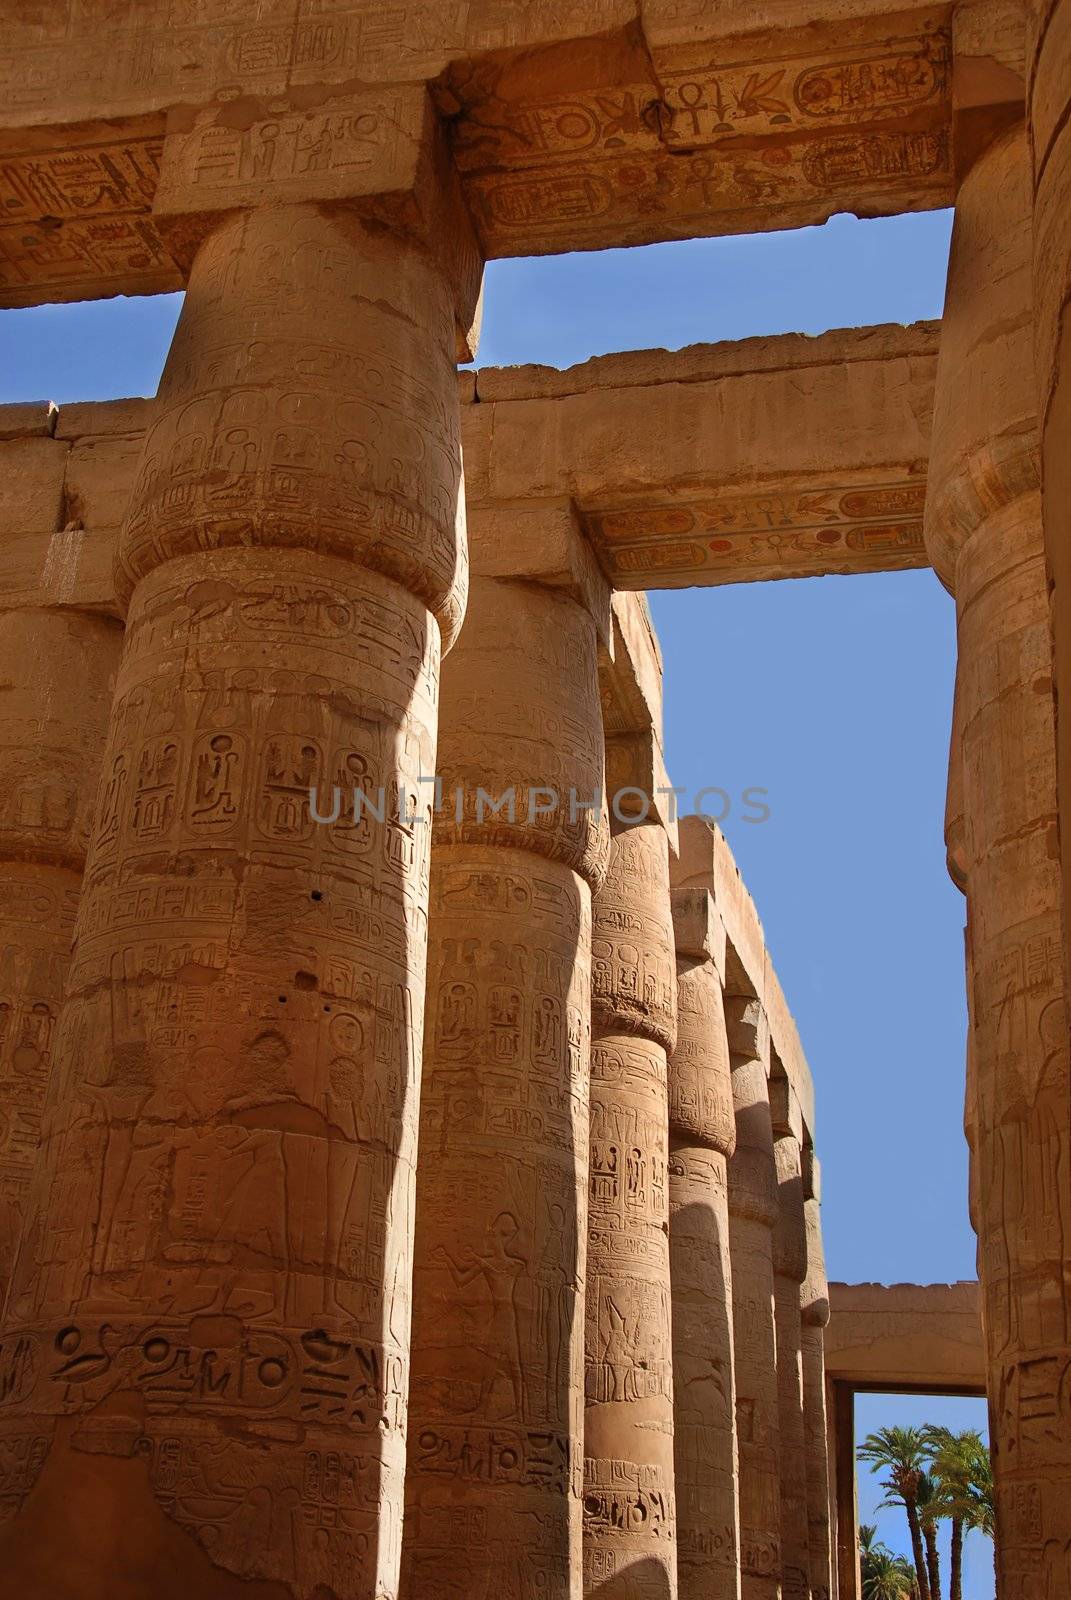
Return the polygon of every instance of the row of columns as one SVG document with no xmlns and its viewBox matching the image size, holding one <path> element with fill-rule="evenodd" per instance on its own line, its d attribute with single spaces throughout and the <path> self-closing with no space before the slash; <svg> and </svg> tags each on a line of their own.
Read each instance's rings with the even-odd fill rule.
<svg viewBox="0 0 1071 1600">
<path fill-rule="evenodd" d="M 24 1171 L 7 1170 L 9 1283 L 0 1351 L 0 1560 L 26 1597 L 378 1600 L 756 1597 L 806 1592 L 808 1525 L 779 1520 L 786 1448 L 794 1487 L 806 1484 L 800 1334 L 802 1261 L 776 1246 L 780 1228 L 804 1239 L 799 1143 L 780 1184 L 769 1105 L 770 1034 L 755 996 L 725 996 L 725 947 L 709 887 L 670 893 L 671 843 L 661 822 L 607 822 L 604 787 L 599 587 L 476 574 L 454 653 L 467 587 L 449 292 L 421 248 L 346 215 L 291 205 L 228 216 L 199 248 L 121 540 L 117 569 L 128 625 L 60 613 L 9 614 L 0 635 L 33 716 L 0 724 L 17 758 L 0 834 L 11 921 L 29 920 L 11 1058 L 28 1083 Z M 524 796 L 550 788 L 561 803 L 526 815 Z M 86 773 L 101 771 L 89 848 Z M 436 813 L 428 775 L 438 773 L 449 802 Z M 487 805 L 512 790 L 520 809 Z"/>
</svg>

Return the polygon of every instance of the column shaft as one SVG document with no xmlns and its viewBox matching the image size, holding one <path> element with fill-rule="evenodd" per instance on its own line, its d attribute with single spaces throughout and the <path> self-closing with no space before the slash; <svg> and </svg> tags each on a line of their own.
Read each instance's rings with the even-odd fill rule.
<svg viewBox="0 0 1071 1600">
<path fill-rule="evenodd" d="M 807 1272 L 801 1293 L 803 1389 L 810 1587 L 812 1600 L 829 1600 L 832 1592 L 832 1558 L 830 1512 L 829 1430 L 827 1414 L 824 1333 L 829 1317 L 828 1287 L 826 1279 L 819 1200 L 810 1196 L 805 1201 Z"/>
<path fill-rule="evenodd" d="M 773 1235 L 778 1216 L 778 1196 L 767 1080 L 768 1028 L 759 1002 L 735 995 L 726 999 L 737 1144 L 728 1171 L 741 1539 L 741 1600 L 781 1600 L 779 1413 Z"/>
<path fill-rule="evenodd" d="M 1066 535 L 1071 509 L 1071 294 L 1071 0 L 1034 0 L 1026 9 L 1033 23 L 1028 65 L 1030 140 L 1033 157 L 1033 313 L 1045 547 L 1052 590 L 1052 616 L 1057 704 L 1071 707 L 1071 542 Z M 1063 933 L 1066 982 L 1071 982 L 1071 719 L 1064 709 L 1057 721 L 1058 765 L 1063 871 Z"/>
<path fill-rule="evenodd" d="M 440 624 L 459 619 L 456 511 L 460 485 L 450 300 L 437 272 L 416 248 L 351 216 L 295 206 L 228 216 L 207 239 L 195 261 L 120 546 L 120 584 L 132 596 L 43 1149 L 9 1308 L 9 1348 L 22 1353 L 2 1448 L 24 1454 L 26 1502 L 0 1540 L 20 1593 L 81 1600 L 331 1594 L 350 1600 L 395 1596 L 400 1551 L 414 1170 L 430 829 L 412 824 L 402 800 L 434 766 Z M 354 787 L 382 811 L 354 815 Z M 333 821 L 329 793 L 337 784 L 346 801 Z"/>
<path fill-rule="evenodd" d="M 778 1192 L 778 1217 L 774 1233 L 774 1246 L 781 1529 L 782 1586 L 783 1600 L 808 1600 L 810 1589 L 808 1538 L 807 1461 L 804 1414 L 801 1305 L 800 1287 L 806 1274 L 806 1243 L 800 1146 L 794 1133 L 778 1135 L 774 1145 Z"/>
<path fill-rule="evenodd" d="M 721 978 L 712 960 L 681 947 L 678 954 L 678 1041 L 670 1062 L 670 1249 L 673 1310 L 674 1410 L 680 1600 L 738 1600 L 740 1589 L 740 1542 L 733 1332 L 733 1302 L 727 1169 L 736 1135 Z"/>
<path fill-rule="evenodd" d="M 588 800 L 602 785 L 602 734 L 594 621 L 578 603 L 547 586 L 475 579 L 466 629 L 444 672 L 440 748 L 445 805 L 435 825 L 425 1078 L 422 1101 L 403 1591 L 408 1600 L 486 1596 L 491 1600 L 578 1600 L 582 1590 L 581 1538 L 584 1248 L 586 1241 L 591 962 L 591 892 L 605 874 L 608 838 L 603 814 L 569 807 L 569 790 Z M 561 803 L 533 816 L 529 791 L 556 789 Z M 513 787 L 514 815 L 485 808 Z"/>
<path fill-rule="evenodd" d="M 1038 475 L 1035 399 L 1031 373 L 1031 221 L 1026 141 L 1017 133 L 981 155 L 962 185 L 957 208 L 935 405 L 934 448 L 926 511 L 927 541 L 940 572 L 956 596 L 959 644 L 958 686 L 965 878 L 968 899 L 971 1033 L 968 1125 L 972 1140 L 972 1186 L 983 1299 L 998 1519 L 999 1590 L 1007 1600 L 1065 1591 L 1069 1579 L 1066 1551 L 1071 1545 L 1071 1461 L 1067 1383 L 1071 1360 L 1071 1093 L 1063 980 L 1051 639 Z"/>
<path fill-rule="evenodd" d="M 668 839 L 660 824 L 643 824 L 618 832 L 611 842 L 608 878 L 594 899 L 589 1211 L 585 1322 L 584 1593 L 593 1600 L 677 1600 L 668 1188 L 667 1055 L 676 1037 L 676 987 L 670 914 Z"/>
<path fill-rule="evenodd" d="M 123 630 L 113 621 L 86 614 L 31 609 L 0 612 L 0 769 L 0 1117 L 0 1308 L 4 1302 L 25 1212 L 31 1173 L 37 1153 L 91 820 L 92 798 L 100 765 Z"/>
</svg>

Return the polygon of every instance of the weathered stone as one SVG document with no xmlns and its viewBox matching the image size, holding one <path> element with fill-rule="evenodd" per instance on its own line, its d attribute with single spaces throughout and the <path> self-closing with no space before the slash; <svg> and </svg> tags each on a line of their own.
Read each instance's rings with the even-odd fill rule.
<svg viewBox="0 0 1071 1600">
<path fill-rule="evenodd" d="M 6 1347 L 28 1351 L 4 1414 L 2 1450 L 27 1458 L 0 1541 L 5 1569 L 19 1592 L 68 1598 L 342 1592 L 356 1600 L 395 1596 L 400 1552 L 416 1128 L 430 830 L 408 820 L 408 799 L 434 765 L 440 629 L 457 630 L 463 593 L 452 303 L 431 262 L 406 241 L 306 206 L 228 216 L 199 250 L 120 539 L 120 592 L 131 597 L 48 1115 L 8 1306 Z M 389 797 L 385 821 L 354 815 L 352 790 Z M 331 820 L 331 786 L 347 790 L 347 809 Z"/>
<path fill-rule="evenodd" d="M 737 1483 L 738 1465 L 727 1168 L 736 1137 L 721 978 L 712 956 L 720 941 L 709 932 L 717 918 L 708 889 L 678 888 L 672 891 L 678 979 L 678 1038 L 670 1063 L 670 1248 L 672 1268 L 679 1585 L 681 1600 L 735 1600 L 740 1591 L 740 1534 Z M 707 901 L 705 915 L 696 903 L 701 895 Z"/>
<path fill-rule="evenodd" d="M 778 1216 L 774 1231 L 774 1269 L 778 1402 L 778 1456 L 780 1468 L 780 1491 L 782 1600 L 810 1600 L 810 1578 L 808 1486 L 801 1314 L 801 1287 L 807 1271 L 807 1249 L 800 1144 L 794 1131 L 774 1115 L 774 1151 L 778 1190 Z"/>
<path fill-rule="evenodd" d="M 676 987 L 669 896 L 669 853 L 667 835 L 656 822 L 619 830 L 611 842 L 608 874 L 593 906 L 591 1103 L 586 1300 L 584 1456 L 584 1594 L 594 1600 L 616 1590 L 643 1600 L 677 1600 L 672 1331 L 670 1283 L 667 1105 L 667 1054 L 677 1038 Z"/>
<path fill-rule="evenodd" d="M 0 611 L 0 1053 L 0 1306 L 5 1298 L 26 1209 L 27 1192 L 41 1132 L 52 1065 L 59 1042 L 57 1032 L 84 861 L 89 838 L 93 792 L 99 771 L 122 633 L 115 623 L 71 612 L 19 609 Z"/>
<path fill-rule="evenodd" d="M 23 5 L 0 54 L 1 288 L 6 305 L 182 287 L 198 216 L 226 205 L 291 201 L 410 211 L 422 187 L 423 136 L 432 115 L 449 134 L 449 161 L 483 255 L 512 256 L 812 224 L 844 211 L 877 216 L 947 204 L 953 199 L 953 45 L 947 9 L 903 13 L 870 0 L 809 0 L 749 9 L 613 0 L 486 4 L 459 11 L 445 0 L 391 11 L 351 6 L 294 7 L 293 0 L 263 0 L 255 9 L 187 0 L 144 0 L 135 9 L 106 0 L 83 0 L 74 8 Z M 973 99 L 1003 98 L 1004 82 L 974 72 Z M 194 220 L 193 232 L 175 231 L 175 218 Z"/>
<path fill-rule="evenodd" d="M 825 1364 L 829 1380 L 878 1390 L 934 1387 L 948 1391 L 985 1392 L 986 1376 L 979 1284 L 967 1281 L 951 1284 L 847 1284 L 834 1282 L 828 1285 L 828 1324 L 825 1330 Z"/>
<path fill-rule="evenodd" d="M 752 996 L 726 994 L 726 1016 L 737 1140 L 728 1168 L 729 1231 L 732 1285 L 739 1473 L 741 1600 L 781 1600 L 782 1562 L 779 1450 L 779 1386 L 777 1354 L 773 1233 L 779 1218 L 778 1187 L 768 1093 L 769 1029 L 762 1007 Z"/>
<path fill-rule="evenodd" d="M 832 1560 L 829 1456 L 826 1388 L 825 1330 L 829 1320 L 829 1291 L 826 1278 L 821 1225 L 819 1187 L 811 1173 L 817 1167 L 812 1150 L 804 1149 L 804 1177 L 807 1272 L 800 1292 L 805 1448 L 805 1469 L 810 1587 L 811 1600 L 828 1600 L 832 1592 Z"/>
<path fill-rule="evenodd" d="M 597 358 L 565 372 L 527 367 L 477 373 L 478 404 L 464 409 L 467 483 L 472 504 L 538 504 L 568 496 L 576 503 L 606 574 L 618 590 L 715 584 L 819 573 L 888 570 L 925 564 L 921 523 L 937 338 L 935 324 L 834 332 L 810 339 L 797 335 Z"/>
<path fill-rule="evenodd" d="M 1066 532 L 1071 496 L 1071 322 L 1067 309 L 1071 296 L 1071 4 L 1066 0 L 1035 0 L 1027 9 L 1029 20 L 1028 64 L 1030 141 L 1033 155 L 1033 274 L 1032 297 L 1045 551 L 1051 581 L 1056 700 L 1065 707 L 1071 704 L 1071 559 Z M 1066 981 L 1071 982 L 1071 827 L 1066 810 L 1071 792 L 1071 719 L 1061 714 L 1056 721 L 1063 885 L 1063 949 Z"/>
<path fill-rule="evenodd" d="M 998 1588 L 1014 1600 L 1064 1585 L 1071 1528 L 1071 1462 L 1039 1418 L 1060 1417 L 1066 1374 L 1071 1368 L 1071 1294 L 1065 1265 L 1071 1244 L 1071 1192 L 1061 1178 L 1071 1162 L 1071 1095 L 1061 922 L 1052 653 L 1039 476 L 1036 396 L 1031 363 L 1031 218 L 1029 160 L 1025 133 L 1009 134 L 979 157 L 961 188 L 954 232 L 938 380 L 926 527 L 934 564 L 956 597 L 959 642 L 954 792 L 962 793 L 962 871 L 969 911 L 972 1188 L 979 1247 L 999 1523 Z"/>
<path fill-rule="evenodd" d="M 552 586 L 476 577 L 464 632 L 443 673 L 440 752 L 444 805 L 434 827 L 424 1086 L 422 1096 L 403 1593 L 407 1600 L 487 1594 L 517 1600 L 529 1592 L 575 1597 L 582 1587 L 584 1281 L 587 1232 L 592 892 L 605 877 L 609 837 L 603 808 L 570 810 L 570 789 L 586 801 L 602 789 L 603 767 L 595 620 L 574 600 Z M 512 788 L 516 805 L 489 809 Z"/>
</svg>

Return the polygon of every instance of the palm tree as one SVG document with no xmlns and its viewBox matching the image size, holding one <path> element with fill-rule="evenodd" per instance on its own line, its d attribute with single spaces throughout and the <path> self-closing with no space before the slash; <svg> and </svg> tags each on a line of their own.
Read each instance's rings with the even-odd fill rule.
<svg viewBox="0 0 1071 1600">
<path fill-rule="evenodd" d="M 920 1523 L 925 1545 L 925 1553 L 931 1600 L 941 1600 L 940 1562 L 937 1541 L 937 1521 L 940 1514 L 940 1506 L 938 1486 L 931 1475 L 924 1472 L 919 1474 L 916 1495 Z"/>
<path fill-rule="evenodd" d="M 930 1426 L 924 1430 L 932 1475 L 936 1482 L 935 1515 L 951 1521 L 950 1583 L 950 1600 L 962 1600 L 962 1560 L 964 1532 L 975 1528 L 993 1538 L 995 1525 L 991 1461 L 987 1447 L 977 1430 L 965 1430 L 957 1435 L 947 1428 Z"/>
<path fill-rule="evenodd" d="M 885 1545 L 876 1539 L 876 1527 L 864 1524 L 859 1527 L 859 1543 L 861 1563 L 862 1600 L 910 1600 L 916 1591 L 914 1573 L 910 1563 L 900 1556 L 894 1556 Z"/>
<path fill-rule="evenodd" d="M 885 1468 L 887 1475 L 881 1484 L 886 1490 L 885 1504 L 902 1504 L 907 1516 L 918 1589 L 920 1600 L 933 1600 L 923 1550 L 923 1542 L 917 1502 L 918 1484 L 926 1458 L 926 1443 L 923 1429 L 891 1427 L 869 1434 L 858 1450 L 859 1459 L 868 1462 L 874 1474 Z"/>
</svg>

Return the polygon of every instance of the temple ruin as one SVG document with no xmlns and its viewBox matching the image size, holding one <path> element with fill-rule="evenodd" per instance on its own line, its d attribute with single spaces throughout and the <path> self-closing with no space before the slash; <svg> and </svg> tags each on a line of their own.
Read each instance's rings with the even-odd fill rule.
<svg viewBox="0 0 1071 1600">
<path fill-rule="evenodd" d="M 1000 1523 L 999 1600 L 1065 1600 L 1071 1589 L 1071 1102 L 1064 994 L 1071 887 L 1071 717 L 1071 429 L 1071 0 L 974 0 L 896 11 L 876 0 L 429 0 L 9 0 L 0 10 L 0 307 L 185 289 L 179 324 L 155 399 L 0 406 L 0 1572 L 26 1600 L 859 1600 L 850 1426 L 853 1387 L 947 1384 L 988 1396 Z M 946 829 L 949 872 L 966 897 L 970 1030 L 964 1099 L 980 1282 L 941 1288 L 826 1285 L 814 1084 L 754 906 L 717 827 L 674 810 L 662 751 L 662 661 L 642 590 L 929 566 L 956 599 L 959 648 Z M 774 229 L 956 206 L 943 320 L 611 355 L 568 369 L 478 367 L 482 271 L 486 260 Z"/>
</svg>

